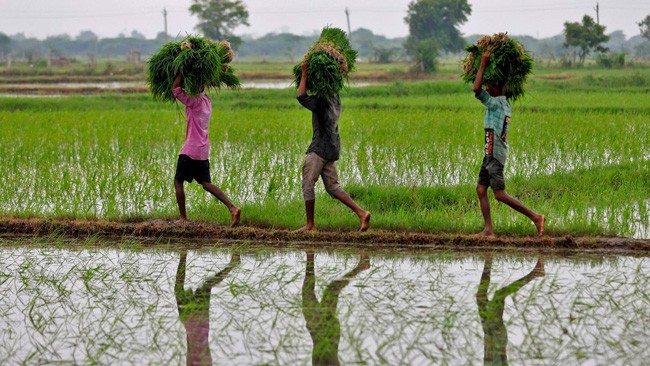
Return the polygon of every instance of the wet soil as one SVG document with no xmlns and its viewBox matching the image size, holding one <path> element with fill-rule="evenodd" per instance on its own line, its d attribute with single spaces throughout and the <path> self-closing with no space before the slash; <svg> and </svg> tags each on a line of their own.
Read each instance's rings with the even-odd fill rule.
<svg viewBox="0 0 650 366">
<path fill-rule="evenodd" d="M 343 248 L 398 252 L 412 252 L 447 249 L 452 250 L 512 250 L 527 251 L 578 252 L 582 253 L 593 252 L 612 254 L 632 254 L 645 255 L 650 254 L 650 240 L 615 237 L 574 237 L 570 235 L 533 237 L 517 236 L 499 236 L 495 238 L 484 238 L 462 234 L 444 234 L 374 230 L 363 233 L 351 231 L 332 231 L 298 232 L 287 230 L 252 227 L 247 226 L 232 228 L 209 222 L 190 222 L 186 224 L 178 224 L 171 220 L 156 219 L 136 221 L 57 219 L 0 217 L 0 235 L 7 236 L 35 235 L 39 236 L 58 235 L 74 237 L 133 238 L 141 238 L 147 242 L 175 241 L 179 240 L 195 246 L 236 245 L 283 248 L 301 248 L 338 249 Z"/>
</svg>

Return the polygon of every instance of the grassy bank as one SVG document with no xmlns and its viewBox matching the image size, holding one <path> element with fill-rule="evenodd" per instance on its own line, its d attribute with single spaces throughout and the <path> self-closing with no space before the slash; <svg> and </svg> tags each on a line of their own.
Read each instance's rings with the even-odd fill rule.
<svg viewBox="0 0 650 366">
<path fill-rule="evenodd" d="M 154 102 L 146 94 L 47 98 L 0 98 L 0 154 L 6 159 L 0 169 L 0 215 L 127 219 L 176 217 L 172 182 L 177 154 L 186 135 L 182 107 Z M 551 74 L 531 80 L 526 99 L 514 105 L 510 136 L 511 158 L 505 169 L 508 191 L 530 207 L 549 216 L 548 233 L 605 234 L 647 237 L 650 205 L 650 157 L 647 92 L 650 87 L 649 70 L 586 72 L 568 79 Z M 466 85 L 453 79 L 352 89 L 342 95 L 344 110 L 340 121 L 343 154 L 338 165 L 342 184 L 361 205 L 373 212 L 373 228 L 455 233 L 478 232 L 482 222 L 474 189 L 481 156 L 483 108 Z M 295 102 L 295 89 L 226 91 L 213 95 L 211 168 L 214 182 L 226 191 L 235 203 L 243 206 L 243 225 L 279 228 L 298 228 L 305 220 L 300 192 L 300 166 L 311 137 L 310 114 Z M 318 183 L 317 224 L 321 229 L 355 229 L 357 219 L 344 206 L 328 197 Z M 187 187 L 189 218 L 228 223 L 227 210 L 194 184 Z M 532 234 L 535 230 L 526 218 L 493 201 L 495 227 L 499 233 Z"/>
</svg>

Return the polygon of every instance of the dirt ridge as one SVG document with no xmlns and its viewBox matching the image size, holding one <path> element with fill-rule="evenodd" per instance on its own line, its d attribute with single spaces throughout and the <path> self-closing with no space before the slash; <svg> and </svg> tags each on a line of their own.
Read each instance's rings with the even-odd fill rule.
<svg viewBox="0 0 650 366">
<path fill-rule="evenodd" d="M 101 219 L 97 220 L 1 217 L 0 222 L 0 235 L 33 235 L 44 236 L 53 234 L 76 237 L 98 236 L 110 238 L 138 237 L 152 239 L 176 239 L 180 240 L 199 239 L 204 243 L 216 241 L 254 243 L 278 247 L 291 247 L 295 245 L 325 247 L 346 247 L 402 251 L 407 250 L 453 249 L 474 249 L 539 250 L 646 254 L 650 253 L 650 240 L 615 237 L 574 237 L 570 235 L 534 237 L 516 236 L 501 236 L 494 238 L 481 238 L 464 234 L 441 234 L 418 232 L 405 232 L 374 230 L 364 233 L 345 231 L 296 232 L 287 230 L 263 228 L 245 226 L 232 228 L 209 222 L 190 222 L 184 225 L 177 224 L 170 220 L 154 219 L 130 222 Z"/>
</svg>

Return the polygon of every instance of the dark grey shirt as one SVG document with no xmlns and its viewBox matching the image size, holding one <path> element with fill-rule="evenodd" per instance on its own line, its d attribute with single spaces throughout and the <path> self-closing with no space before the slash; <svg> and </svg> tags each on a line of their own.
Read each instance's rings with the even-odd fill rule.
<svg viewBox="0 0 650 366">
<path fill-rule="evenodd" d="M 335 161 L 339 159 L 340 151 L 340 140 L 338 128 L 338 122 L 341 112 L 341 102 L 338 96 L 328 99 L 315 96 L 310 96 L 305 94 L 297 97 L 300 104 L 312 112 L 312 120 L 313 136 L 311 144 L 306 153 L 314 152 L 322 158 L 329 161 Z"/>
</svg>

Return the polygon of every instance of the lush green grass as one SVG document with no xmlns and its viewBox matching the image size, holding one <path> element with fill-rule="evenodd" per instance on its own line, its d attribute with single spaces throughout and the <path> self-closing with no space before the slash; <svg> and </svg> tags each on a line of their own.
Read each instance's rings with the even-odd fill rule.
<svg viewBox="0 0 650 366">
<path fill-rule="evenodd" d="M 101 217 L 121 219 L 176 216 L 177 212 L 172 183 L 177 154 L 185 137 L 185 123 L 181 107 L 155 102 L 147 95 L 49 98 L 0 98 L 0 152 L 5 161 L 0 168 L 0 214 L 25 216 Z M 547 215 L 549 233 L 605 234 L 648 236 L 650 184 L 650 154 L 647 93 L 650 86 L 650 70 L 580 72 L 570 79 L 534 78 L 529 85 L 526 98 L 513 105 L 513 118 L 509 139 L 511 151 L 506 170 L 507 190 L 533 209 Z M 342 94 L 343 112 L 340 122 L 343 155 L 338 163 L 341 182 L 360 204 L 373 212 L 373 228 L 446 232 L 474 232 L 481 229 L 482 222 L 474 189 L 481 158 L 483 107 L 460 80 L 427 82 L 403 83 L 352 89 Z M 303 224 L 304 211 L 300 193 L 300 166 L 311 137 L 310 114 L 295 101 L 295 89 L 223 91 L 213 96 L 211 167 L 214 181 L 243 209 L 243 224 L 293 229 Z M 328 197 L 318 183 L 317 224 L 322 229 L 355 229 L 356 217 L 341 204 Z M 228 211 L 195 184 L 187 186 L 189 218 L 228 222 Z M 493 201 L 493 217 L 498 233 L 533 234 L 534 228 L 526 218 Z"/>
</svg>

